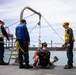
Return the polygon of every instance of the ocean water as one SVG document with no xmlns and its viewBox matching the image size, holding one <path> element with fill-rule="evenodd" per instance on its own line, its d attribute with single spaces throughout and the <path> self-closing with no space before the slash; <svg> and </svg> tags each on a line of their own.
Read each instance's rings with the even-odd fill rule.
<svg viewBox="0 0 76 75">
<path fill-rule="evenodd" d="M 67 62 L 66 51 L 51 51 L 50 59 L 54 58 L 54 56 L 57 56 L 59 60 L 53 64 L 58 65 L 63 65 L 67 64 Z M 29 62 L 32 64 L 34 61 L 33 57 L 34 53 L 34 51 L 29 51 Z M 5 51 L 4 59 L 7 63 L 8 62 L 10 55 L 11 51 Z M 74 65 L 76 65 L 76 52 L 74 50 Z M 10 63 L 14 63 L 14 59 L 11 59 Z M 17 54 L 17 52 L 13 52 L 13 54 Z"/>
</svg>

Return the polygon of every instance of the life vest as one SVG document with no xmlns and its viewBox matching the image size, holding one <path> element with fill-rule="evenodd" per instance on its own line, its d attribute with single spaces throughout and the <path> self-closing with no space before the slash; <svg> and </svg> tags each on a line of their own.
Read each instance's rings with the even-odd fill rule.
<svg viewBox="0 0 76 75">
<path fill-rule="evenodd" d="M 0 26 L 0 37 L 4 37 L 4 36 L 1 29 L 1 24 Z"/>
<path fill-rule="evenodd" d="M 66 44 L 69 40 L 69 37 L 68 30 L 67 28 L 64 33 L 65 42 Z M 74 42 L 75 41 L 74 36 L 73 34 L 72 41 Z M 72 32 L 73 32 L 73 31 L 72 30 Z"/>
<path fill-rule="evenodd" d="M 25 24 L 21 24 L 17 26 L 16 29 L 16 33 L 17 39 L 21 39 L 26 40 L 25 31 L 24 32 Z"/>
</svg>

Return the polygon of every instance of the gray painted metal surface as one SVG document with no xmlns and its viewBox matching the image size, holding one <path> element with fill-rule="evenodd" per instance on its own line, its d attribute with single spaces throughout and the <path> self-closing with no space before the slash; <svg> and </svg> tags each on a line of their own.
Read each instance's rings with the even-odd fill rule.
<svg viewBox="0 0 76 75">
<path fill-rule="evenodd" d="M 41 69 L 37 68 L 29 69 L 19 69 L 19 67 L 15 65 L 13 66 L 14 65 L 2 66 L 0 64 L 0 75 L 76 75 L 76 67 L 75 67 L 71 69 L 67 69 L 67 70 L 62 68 L 65 66 L 55 66 L 54 68 L 50 69 Z"/>
</svg>

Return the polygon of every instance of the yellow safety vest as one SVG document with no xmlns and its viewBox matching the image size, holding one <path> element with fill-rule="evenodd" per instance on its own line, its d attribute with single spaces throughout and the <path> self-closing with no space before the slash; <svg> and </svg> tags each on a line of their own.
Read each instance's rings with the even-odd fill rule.
<svg viewBox="0 0 76 75">
<path fill-rule="evenodd" d="M 67 32 L 68 29 L 66 29 L 64 33 L 65 42 L 66 44 L 69 40 L 69 38 L 70 38 L 68 33 Z M 73 34 L 72 41 L 74 42 L 75 41 L 74 36 Z"/>
</svg>

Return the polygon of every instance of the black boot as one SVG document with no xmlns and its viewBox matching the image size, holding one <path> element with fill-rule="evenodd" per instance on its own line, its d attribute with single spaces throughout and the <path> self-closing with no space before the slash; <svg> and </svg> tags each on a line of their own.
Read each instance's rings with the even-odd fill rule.
<svg viewBox="0 0 76 75">
<path fill-rule="evenodd" d="M 10 64 L 3 61 L 2 62 L 1 60 L 0 65 L 8 65 Z"/>
<path fill-rule="evenodd" d="M 70 66 L 73 67 L 73 64 L 71 62 Z"/>
<path fill-rule="evenodd" d="M 73 67 L 69 65 L 65 65 L 64 68 L 65 69 L 71 69 Z"/>
<path fill-rule="evenodd" d="M 54 57 L 54 62 L 57 62 L 59 60 L 57 56 Z"/>
<path fill-rule="evenodd" d="M 72 62 L 71 64 L 67 64 L 70 65 L 72 68 L 73 66 Z"/>
<path fill-rule="evenodd" d="M 28 64 L 25 64 L 25 69 L 32 68 L 34 67 Z"/>
<path fill-rule="evenodd" d="M 25 67 L 22 62 L 21 64 L 20 62 L 19 67 L 20 69 L 25 68 Z"/>
</svg>

